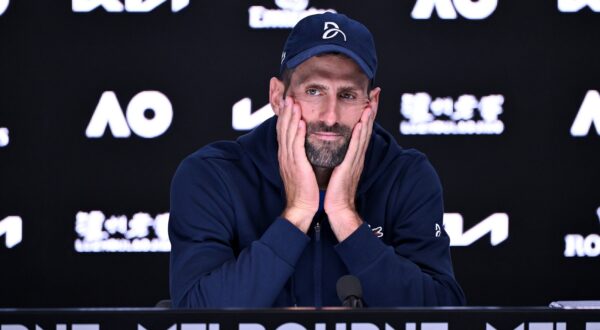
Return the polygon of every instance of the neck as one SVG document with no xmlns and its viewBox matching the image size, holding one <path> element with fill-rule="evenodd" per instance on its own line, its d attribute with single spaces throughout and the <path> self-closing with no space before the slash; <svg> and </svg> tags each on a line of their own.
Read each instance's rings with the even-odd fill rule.
<svg viewBox="0 0 600 330">
<path fill-rule="evenodd" d="M 318 185 L 320 190 L 326 190 L 329 181 L 332 173 L 333 172 L 333 168 L 329 168 L 323 167 L 313 166 L 313 170 L 314 170 Z"/>
</svg>

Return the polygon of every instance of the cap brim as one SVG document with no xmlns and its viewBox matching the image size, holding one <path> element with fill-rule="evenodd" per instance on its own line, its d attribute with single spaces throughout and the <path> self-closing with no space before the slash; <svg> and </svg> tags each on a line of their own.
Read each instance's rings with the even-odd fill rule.
<svg viewBox="0 0 600 330">
<path fill-rule="evenodd" d="M 323 45 L 320 45 L 304 50 L 288 60 L 286 63 L 286 68 L 294 68 L 310 58 L 317 55 L 330 52 L 338 52 L 346 55 L 356 62 L 359 66 L 362 69 L 369 79 L 373 79 L 373 70 L 355 53 L 347 48 L 338 45 L 332 44 L 327 44 Z"/>
</svg>

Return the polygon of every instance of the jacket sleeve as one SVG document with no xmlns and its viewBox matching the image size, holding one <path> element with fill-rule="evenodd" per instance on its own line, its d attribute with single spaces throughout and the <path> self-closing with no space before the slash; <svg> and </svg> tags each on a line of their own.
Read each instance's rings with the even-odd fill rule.
<svg viewBox="0 0 600 330">
<path fill-rule="evenodd" d="M 173 306 L 179 308 L 256 307 L 270 307 L 283 288 L 294 270 L 294 266 L 309 240 L 307 236 L 285 219 L 277 218 L 259 239 L 240 251 L 233 245 L 236 235 L 235 214 L 226 178 L 219 168 L 205 159 L 188 157 L 179 167 L 174 176 L 171 187 L 171 204 L 169 226 L 169 235 L 172 246 L 170 260 L 170 289 Z"/>
<path fill-rule="evenodd" d="M 397 178 L 388 205 L 386 224 L 392 221 L 392 226 L 385 226 L 394 232 L 383 234 L 391 236 L 391 245 L 385 244 L 381 239 L 376 237 L 365 222 L 351 235 L 335 247 L 337 252 L 352 274 L 358 277 L 363 287 L 363 297 L 367 306 L 452 306 L 465 304 L 464 294 L 454 277 L 449 247 L 449 238 L 443 228 L 443 199 L 440 181 L 434 169 L 424 156 L 420 155 L 409 168 L 407 173 L 401 177 Z"/>
</svg>

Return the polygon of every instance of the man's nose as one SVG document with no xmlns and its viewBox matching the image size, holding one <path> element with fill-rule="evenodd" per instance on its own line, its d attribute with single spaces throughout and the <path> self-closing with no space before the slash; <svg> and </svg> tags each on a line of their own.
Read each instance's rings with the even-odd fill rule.
<svg viewBox="0 0 600 330">
<path fill-rule="evenodd" d="M 336 97 L 329 97 L 323 104 L 321 110 L 320 116 L 320 120 L 330 126 L 338 122 L 339 116 L 339 106 L 338 101 Z"/>
</svg>

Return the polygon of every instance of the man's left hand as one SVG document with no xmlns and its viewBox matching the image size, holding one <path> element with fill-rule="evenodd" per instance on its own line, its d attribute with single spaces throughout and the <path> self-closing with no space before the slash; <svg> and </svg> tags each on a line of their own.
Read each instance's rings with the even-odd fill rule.
<svg viewBox="0 0 600 330">
<path fill-rule="evenodd" d="M 342 163 L 334 169 L 329 182 L 324 202 L 324 210 L 328 216 L 331 227 L 338 241 L 341 242 L 353 233 L 362 223 L 355 206 L 355 198 L 358 185 L 363 170 L 366 151 L 370 140 L 375 114 L 375 110 L 368 106 L 363 111 L 361 118 L 354 128 L 348 150 Z"/>
</svg>

